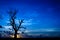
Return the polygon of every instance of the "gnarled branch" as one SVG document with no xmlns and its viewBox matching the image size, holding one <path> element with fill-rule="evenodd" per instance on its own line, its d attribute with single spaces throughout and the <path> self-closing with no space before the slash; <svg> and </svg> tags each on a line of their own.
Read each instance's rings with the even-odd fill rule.
<svg viewBox="0 0 60 40">
<path fill-rule="evenodd" d="M 23 20 L 20 21 L 19 19 L 19 24 L 18 29 L 19 31 L 19 27 L 20 29 L 23 22 L 24 18 Z"/>
</svg>

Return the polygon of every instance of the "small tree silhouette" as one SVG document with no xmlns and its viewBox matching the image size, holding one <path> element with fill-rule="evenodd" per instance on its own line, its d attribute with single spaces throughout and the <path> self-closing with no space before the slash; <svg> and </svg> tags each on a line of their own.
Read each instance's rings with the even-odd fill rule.
<svg viewBox="0 0 60 40">
<path fill-rule="evenodd" d="M 4 28 L 1 26 L 0 24 L 0 28 Z"/>
<path fill-rule="evenodd" d="M 21 26 L 24 20 L 25 19 L 19 20 L 19 24 L 18 27 L 15 21 L 17 12 L 16 8 L 15 10 L 9 10 L 8 15 L 9 13 L 10 21 L 9 19 L 10 23 L 10 24 L 14 30 L 15 31 L 14 38 L 17 38 L 17 33 L 20 28 L 22 28 L 26 29 L 26 28 Z"/>
</svg>

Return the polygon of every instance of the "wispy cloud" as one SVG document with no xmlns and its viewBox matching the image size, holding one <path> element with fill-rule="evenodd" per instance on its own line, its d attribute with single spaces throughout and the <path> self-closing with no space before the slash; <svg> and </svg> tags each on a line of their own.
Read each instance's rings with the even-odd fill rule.
<svg viewBox="0 0 60 40">
<path fill-rule="evenodd" d="M 12 28 L 12 26 L 5 26 L 3 27 L 7 29 Z"/>
<path fill-rule="evenodd" d="M 48 32 L 59 31 L 57 30 L 52 28 L 48 29 L 42 29 L 44 28 L 40 29 L 32 30 L 27 30 L 24 32 Z"/>
<path fill-rule="evenodd" d="M 30 19 L 28 20 L 24 20 L 24 23 L 21 25 L 32 25 L 33 22 L 32 21 L 34 20 Z"/>
</svg>

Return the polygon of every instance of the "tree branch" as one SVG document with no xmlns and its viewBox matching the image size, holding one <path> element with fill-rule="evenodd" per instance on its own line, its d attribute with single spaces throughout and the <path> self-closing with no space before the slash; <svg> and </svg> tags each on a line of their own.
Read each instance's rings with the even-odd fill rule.
<svg viewBox="0 0 60 40">
<path fill-rule="evenodd" d="M 20 28 L 22 24 L 24 19 L 20 21 L 19 19 L 19 24 L 18 29 L 19 31 L 19 27 Z"/>
</svg>

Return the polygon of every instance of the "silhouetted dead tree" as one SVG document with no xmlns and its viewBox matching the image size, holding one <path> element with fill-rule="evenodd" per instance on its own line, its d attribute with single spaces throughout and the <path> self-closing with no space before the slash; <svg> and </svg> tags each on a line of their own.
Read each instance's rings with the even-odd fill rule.
<svg viewBox="0 0 60 40">
<path fill-rule="evenodd" d="M 19 25 L 17 27 L 17 24 L 15 22 L 17 11 L 18 10 L 11 10 L 8 12 L 10 19 L 10 24 L 14 30 L 15 31 L 14 38 L 17 38 L 17 33 L 20 28 L 22 28 L 26 29 L 26 28 L 21 26 L 24 20 L 22 19 L 23 20 L 19 20 Z"/>
</svg>

